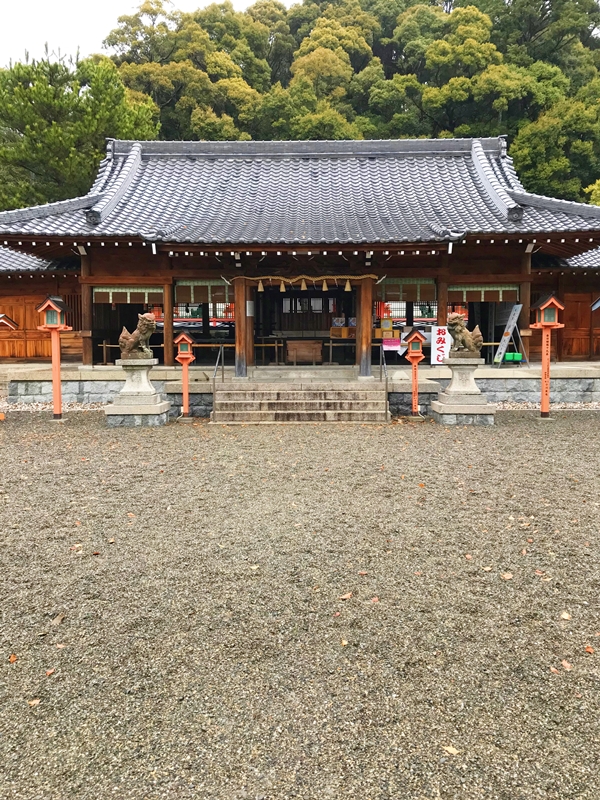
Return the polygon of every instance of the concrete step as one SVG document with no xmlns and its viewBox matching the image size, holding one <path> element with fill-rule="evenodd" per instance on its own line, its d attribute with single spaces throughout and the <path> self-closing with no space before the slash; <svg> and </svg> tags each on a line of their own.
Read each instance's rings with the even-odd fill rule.
<svg viewBox="0 0 600 800">
<path fill-rule="evenodd" d="M 214 405 L 214 409 L 219 413 L 233 411 L 288 411 L 292 412 L 317 411 L 362 411 L 385 412 L 387 404 L 385 399 L 377 400 L 363 400 L 359 401 L 353 400 L 267 400 L 255 398 L 244 400 L 217 400 Z"/>
<path fill-rule="evenodd" d="M 306 411 L 223 411 L 215 410 L 212 421 L 218 423 L 280 423 L 313 422 L 349 422 L 382 423 L 387 421 L 386 411 L 356 411 L 348 410 L 342 411 L 338 410 Z"/>
<path fill-rule="evenodd" d="M 333 401 L 337 400 L 358 401 L 385 400 L 385 391 L 372 392 L 360 391 L 314 390 L 257 390 L 253 391 L 225 390 L 217 390 L 215 397 L 215 402 L 228 401 L 244 402 L 251 400 L 276 401 Z"/>
<path fill-rule="evenodd" d="M 385 392 L 385 383 L 378 381 L 366 381 L 362 382 L 356 381 L 317 381 L 313 382 L 304 381 L 257 382 L 240 380 L 238 381 L 215 382 L 215 390 L 218 394 L 223 391 L 300 391 L 344 391 Z"/>
</svg>

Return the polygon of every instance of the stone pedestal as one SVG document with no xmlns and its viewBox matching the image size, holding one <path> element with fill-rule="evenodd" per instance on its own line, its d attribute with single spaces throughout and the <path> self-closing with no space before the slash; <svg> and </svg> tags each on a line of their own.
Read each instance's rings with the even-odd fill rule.
<svg viewBox="0 0 600 800">
<path fill-rule="evenodd" d="M 166 424 L 171 403 L 165 400 L 156 391 L 149 379 L 149 372 L 158 363 L 158 359 L 150 358 L 148 359 L 119 359 L 115 361 L 116 365 L 122 367 L 125 373 L 125 383 L 122 390 L 114 399 L 113 403 L 105 408 L 106 419 L 108 427 L 121 427 L 159 426 Z"/>
<path fill-rule="evenodd" d="M 447 425 L 494 425 L 495 406 L 488 403 L 486 397 L 476 385 L 474 375 L 477 367 L 484 364 L 484 359 L 476 357 L 469 351 L 450 352 L 450 356 L 443 363 L 451 368 L 452 375 L 451 382 L 445 390 L 439 393 L 437 400 L 431 402 L 431 414 L 435 421 Z"/>
</svg>

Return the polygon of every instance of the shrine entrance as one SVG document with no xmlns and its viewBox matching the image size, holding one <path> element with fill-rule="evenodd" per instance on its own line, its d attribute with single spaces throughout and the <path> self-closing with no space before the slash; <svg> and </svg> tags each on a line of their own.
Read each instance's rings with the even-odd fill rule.
<svg viewBox="0 0 600 800">
<path fill-rule="evenodd" d="M 284 293 L 279 286 L 264 286 L 262 292 L 255 290 L 255 360 L 257 365 L 302 364 L 354 364 L 356 360 L 356 315 L 357 293 L 355 288 L 348 291 L 334 284 L 325 291 L 320 287 L 307 286 L 303 291 L 299 285 L 287 287 Z"/>
</svg>

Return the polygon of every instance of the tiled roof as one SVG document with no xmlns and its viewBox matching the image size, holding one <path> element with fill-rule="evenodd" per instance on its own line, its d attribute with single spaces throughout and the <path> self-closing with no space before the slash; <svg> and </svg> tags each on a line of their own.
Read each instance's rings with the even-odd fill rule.
<svg viewBox="0 0 600 800">
<path fill-rule="evenodd" d="M 569 267 L 575 268 L 600 269 L 600 248 L 596 248 L 594 249 L 579 255 L 565 260 Z"/>
<path fill-rule="evenodd" d="M 25 272 L 39 272 L 51 270 L 55 262 L 47 261 L 25 253 L 19 252 L 6 248 L 0 247 L 0 273 Z"/>
<path fill-rule="evenodd" d="M 517 178 L 502 137 L 493 139 L 413 140 L 305 142 L 138 142 L 109 140 L 107 154 L 92 189 L 85 197 L 22 210 L 0 213 L 0 235 L 61 236 L 90 240 L 99 237 L 139 237 L 151 241 L 214 245 L 237 244 L 363 244 L 443 241 L 471 234 L 520 234 L 600 230 L 600 208 L 528 194 Z"/>
</svg>

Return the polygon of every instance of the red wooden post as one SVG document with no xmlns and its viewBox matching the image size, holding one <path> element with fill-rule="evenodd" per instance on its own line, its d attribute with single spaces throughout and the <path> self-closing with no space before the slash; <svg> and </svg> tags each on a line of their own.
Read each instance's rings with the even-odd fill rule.
<svg viewBox="0 0 600 800">
<path fill-rule="evenodd" d="M 551 346 L 551 328 L 545 326 L 542 330 L 542 366 L 541 389 L 541 399 L 540 403 L 541 413 L 541 417 L 549 417 L 550 409 L 550 368 Z"/>
<path fill-rule="evenodd" d="M 52 376 L 53 402 L 53 416 L 55 420 L 62 419 L 62 403 L 61 376 L 60 372 L 61 368 L 61 356 L 60 333 L 59 329 L 51 329 L 50 333 L 51 337 Z"/>
<path fill-rule="evenodd" d="M 193 338 L 188 334 L 183 332 L 176 337 L 174 344 L 179 348 L 175 358 L 182 366 L 182 415 L 185 419 L 189 417 L 189 364 L 196 360 L 192 350 Z"/>
<path fill-rule="evenodd" d="M 49 296 L 36 310 L 44 315 L 44 325 L 38 326 L 39 330 L 50 332 L 51 338 L 52 373 L 53 401 L 53 415 L 55 420 L 62 420 L 62 401 L 60 368 L 61 364 L 60 332 L 73 330 L 65 324 L 65 316 L 68 309 L 60 297 L 54 296 Z"/>
<path fill-rule="evenodd" d="M 536 322 L 529 327 L 542 330 L 542 364 L 540 410 L 542 418 L 548 418 L 550 413 L 550 368 L 551 346 L 551 334 L 553 329 L 564 328 L 564 325 L 558 322 L 558 312 L 564 309 L 564 305 L 553 296 L 549 295 L 542 298 L 532 307 L 536 313 Z"/>
<path fill-rule="evenodd" d="M 418 330 L 413 330 L 404 341 L 408 348 L 406 355 L 411 364 L 412 390 L 412 401 L 411 414 L 415 417 L 419 416 L 418 370 L 418 365 L 424 358 L 422 351 L 423 342 L 426 341 L 426 337 Z"/>
</svg>

